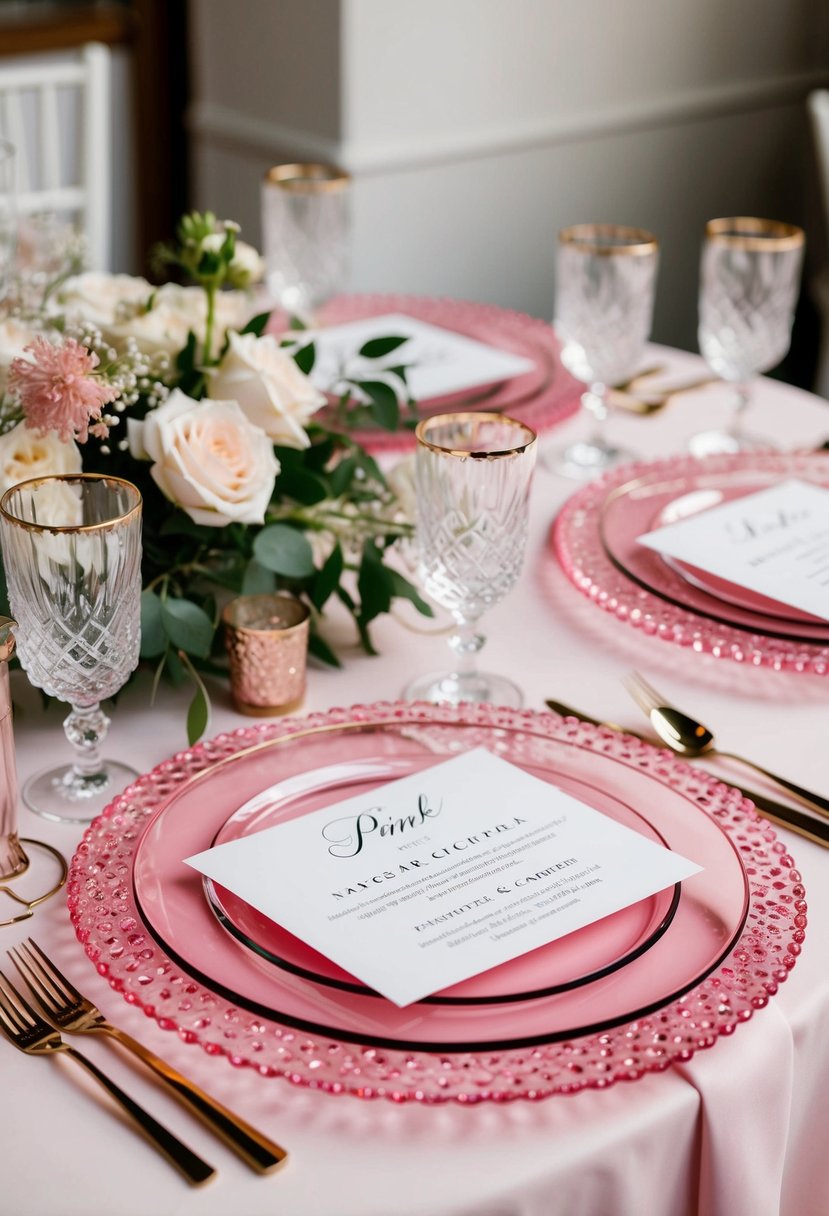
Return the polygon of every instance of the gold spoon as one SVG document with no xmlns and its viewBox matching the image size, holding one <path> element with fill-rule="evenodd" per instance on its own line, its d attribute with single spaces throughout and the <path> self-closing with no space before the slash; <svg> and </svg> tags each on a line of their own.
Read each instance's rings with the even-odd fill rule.
<svg viewBox="0 0 829 1216">
<path fill-rule="evenodd" d="M 787 806 L 753 790 L 728 782 L 755 805 L 757 811 L 772 822 L 825 847 L 829 848 L 829 824 L 794 808 Z M 571 717 L 598 727 L 605 727 L 636 738 L 653 745 L 653 739 L 612 722 L 603 721 L 579 711 L 564 703 L 548 698 L 544 704 L 562 717 Z"/>
<path fill-rule="evenodd" d="M 715 748 L 713 734 L 706 726 L 674 707 L 640 675 L 634 672 L 622 682 L 649 719 L 655 731 L 667 746 L 681 755 L 695 757 L 705 754 L 730 759 L 756 771 L 781 787 L 818 814 L 829 820 L 829 799 L 810 791 L 742 756 Z"/>
<path fill-rule="evenodd" d="M 720 382 L 716 377 L 706 377 L 684 383 L 663 391 L 641 396 L 637 387 L 644 375 L 657 373 L 660 369 L 656 368 L 612 389 L 609 394 L 609 402 L 610 406 L 643 416 L 648 416 L 662 410 L 677 396 Z"/>
</svg>

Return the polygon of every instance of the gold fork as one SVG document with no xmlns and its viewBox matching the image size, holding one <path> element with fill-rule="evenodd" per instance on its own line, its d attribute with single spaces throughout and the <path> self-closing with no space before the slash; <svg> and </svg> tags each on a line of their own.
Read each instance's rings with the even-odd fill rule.
<svg viewBox="0 0 829 1216">
<path fill-rule="evenodd" d="M 7 953 L 51 1020 L 62 1029 L 75 1033 L 102 1033 L 114 1038 L 146 1064 L 172 1091 L 194 1113 L 251 1167 L 262 1173 L 270 1172 L 286 1158 L 286 1151 L 202 1090 L 124 1031 L 112 1024 L 92 1002 L 82 996 L 30 937 L 27 942 Z"/>
<path fill-rule="evenodd" d="M 655 731 L 668 747 L 682 755 L 693 757 L 705 754 L 733 760 L 759 773 L 778 785 L 819 815 L 829 819 L 829 799 L 802 787 L 790 780 L 774 773 L 757 763 L 734 753 L 715 748 L 713 734 L 706 726 L 676 708 L 638 673 L 633 672 L 623 680 L 625 687 L 649 719 Z"/>
<path fill-rule="evenodd" d="M 133 1119 L 144 1134 L 161 1152 L 193 1185 L 200 1185 L 212 1177 L 216 1171 L 190 1149 L 112 1081 L 89 1059 L 64 1042 L 59 1032 L 45 1022 L 32 1008 L 1 971 L 0 974 L 0 1028 L 17 1048 L 28 1054 L 47 1056 L 56 1053 L 65 1053 L 87 1070 Z"/>
</svg>

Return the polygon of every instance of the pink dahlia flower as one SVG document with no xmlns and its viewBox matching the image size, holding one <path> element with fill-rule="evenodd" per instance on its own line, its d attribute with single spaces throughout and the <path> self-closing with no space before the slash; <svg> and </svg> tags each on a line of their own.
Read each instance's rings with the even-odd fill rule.
<svg viewBox="0 0 829 1216">
<path fill-rule="evenodd" d="M 74 439 L 81 443 L 86 442 L 90 434 L 103 439 L 109 432 L 101 417 L 102 408 L 118 396 L 118 390 L 92 374 L 99 363 L 99 357 L 71 338 L 65 339 L 61 345 L 56 345 L 38 335 L 23 351 L 33 358 L 16 358 L 11 365 L 8 378 L 8 390 L 17 397 L 24 413 L 27 427 L 43 432 L 54 431 L 64 443 Z"/>
</svg>

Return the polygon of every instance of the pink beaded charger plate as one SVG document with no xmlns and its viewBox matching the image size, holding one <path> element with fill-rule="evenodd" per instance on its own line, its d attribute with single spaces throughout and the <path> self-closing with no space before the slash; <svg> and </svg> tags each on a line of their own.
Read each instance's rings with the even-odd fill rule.
<svg viewBox="0 0 829 1216">
<path fill-rule="evenodd" d="M 427 1102 L 538 1098 L 637 1078 L 712 1045 L 765 1005 L 796 962 L 805 929 L 805 893 L 791 856 L 741 794 L 668 754 L 631 738 L 552 715 L 479 707 L 378 704 L 269 723 L 220 736 L 159 765 L 118 797 L 88 829 L 71 865 L 67 899 L 75 931 L 99 972 L 130 1001 L 186 1040 L 263 1073 L 331 1092 Z M 436 761 L 469 747 L 484 746 L 556 784 L 564 756 L 564 773 L 588 786 L 624 788 L 629 780 L 650 791 L 639 810 L 666 837 L 682 830 L 678 813 L 661 822 L 661 806 L 683 807 L 689 849 L 707 854 L 699 859 L 726 890 L 715 909 L 696 905 L 690 879 L 684 886 L 674 920 L 648 950 L 614 974 L 621 978 L 669 941 L 676 955 L 702 957 L 701 937 L 735 938 L 732 948 L 680 997 L 666 994 L 678 978 L 674 970 L 653 1009 L 595 1032 L 510 1048 L 382 1047 L 353 1036 L 312 1031 L 243 1001 L 194 975 L 159 945 L 139 911 L 131 881 L 138 848 L 157 817 L 178 798 L 198 794 L 194 816 L 209 815 L 218 781 L 240 777 L 237 802 L 245 801 L 244 782 L 262 765 L 260 789 L 278 780 L 285 753 L 328 735 L 339 738 L 350 755 L 357 739 L 372 741 L 379 756 L 409 756 L 426 753 Z M 458 1010 L 409 1008 L 415 1023 L 434 1016 L 481 1019 L 489 1031 L 505 1009 L 520 1014 L 555 998 Z M 222 969 L 234 952 L 247 978 L 258 970 L 251 954 L 221 930 L 199 892 L 206 925 L 211 925 Z M 682 938 L 675 927 L 685 904 L 690 911 Z M 276 968 L 264 962 L 260 967 L 272 984 Z M 735 905 L 746 905 L 743 929 Z M 276 988 L 280 1005 L 286 999 L 284 986 Z M 377 997 L 353 997 L 377 1006 Z"/>
<path fill-rule="evenodd" d="M 677 457 L 622 466 L 572 495 L 559 513 L 551 533 L 554 550 L 569 580 L 599 606 L 647 634 L 702 652 L 748 664 L 825 675 L 829 669 L 829 624 L 783 608 L 746 592 L 732 595 L 733 585 L 678 568 L 653 551 L 637 544 L 636 538 L 663 522 L 675 504 L 704 495 L 713 506 L 794 478 L 829 487 L 829 456 L 822 454 L 744 453 L 701 458 Z"/>
<path fill-rule="evenodd" d="M 548 430 L 578 412 L 583 388 L 561 364 L 559 342 L 551 325 L 543 320 L 519 312 L 467 301 L 402 295 L 372 295 L 339 296 L 321 308 L 319 320 L 322 325 L 335 325 L 369 317 L 400 313 L 477 340 L 498 349 L 527 358 L 534 364 L 533 370 L 505 381 L 445 397 L 418 402 L 417 415 L 423 417 L 448 410 L 482 409 L 507 413 L 538 431 Z M 404 429 L 391 432 L 379 428 L 350 433 L 371 452 L 408 450 L 414 446 L 413 431 Z"/>
</svg>

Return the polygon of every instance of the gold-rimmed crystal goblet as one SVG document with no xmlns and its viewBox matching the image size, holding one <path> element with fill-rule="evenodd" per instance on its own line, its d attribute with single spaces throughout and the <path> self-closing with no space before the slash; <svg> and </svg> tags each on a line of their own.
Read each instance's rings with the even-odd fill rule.
<svg viewBox="0 0 829 1216">
<path fill-rule="evenodd" d="M 750 383 L 754 376 L 776 367 L 788 351 L 799 286 L 805 240 L 803 230 L 791 224 L 754 217 L 728 217 L 709 221 L 705 229 L 700 266 L 698 339 L 701 353 L 710 367 L 720 378 L 734 386 L 736 399 L 729 428 L 704 432 L 692 437 L 688 446 L 695 455 L 772 448 L 771 441 L 751 436 L 744 430 L 744 414 L 750 398 Z"/>
<path fill-rule="evenodd" d="M 266 174 L 262 188 L 262 224 L 267 288 L 270 295 L 284 310 L 308 324 L 313 324 L 315 311 L 329 298 L 345 288 L 348 273 L 350 218 L 350 175 L 336 166 L 316 163 L 297 163 L 274 166 Z"/>
<path fill-rule="evenodd" d="M 635 372 L 651 330 L 659 255 L 659 241 L 645 229 L 611 224 L 589 224 L 570 226 L 559 231 L 556 270 L 556 297 L 554 326 L 562 344 L 561 359 L 567 369 L 586 386 L 581 402 L 592 420 L 589 436 L 544 459 L 552 470 L 573 478 L 588 481 L 620 461 L 632 458 L 632 454 L 608 441 L 605 432 L 609 390 Z"/>
<path fill-rule="evenodd" d="M 457 627 L 448 640 L 456 661 L 450 671 L 419 677 L 405 691 L 408 699 L 455 703 L 470 701 L 520 707 L 523 698 L 520 688 L 504 676 L 479 672 L 476 657 L 485 640 L 477 625 L 483 614 L 505 596 L 517 580 L 522 567 L 527 534 L 529 501 L 537 448 L 535 431 L 507 415 L 468 412 L 434 416 L 420 422 L 416 430 L 416 542 L 420 580 L 428 595 L 451 612 Z"/>
<path fill-rule="evenodd" d="M 23 787 L 23 799 L 32 810 L 48 819 L 83 823 L 93 818 L 136 773 L 124 763 L 102 759 L 100 750 L 109 722 L 99 703 L 119 691 L 139 661 L 140 630 L 142 498 L 134 485 L 118 478 L 92 474 L 69 474 L 27 480 L 7 490 L 0 499 L 0 537 L 10 605 L 18 623 L 17 652 L 32 685 L 72 706 L 63 728 L 75 751 L 75 762 L 35 774 Z"/>
</svg>

